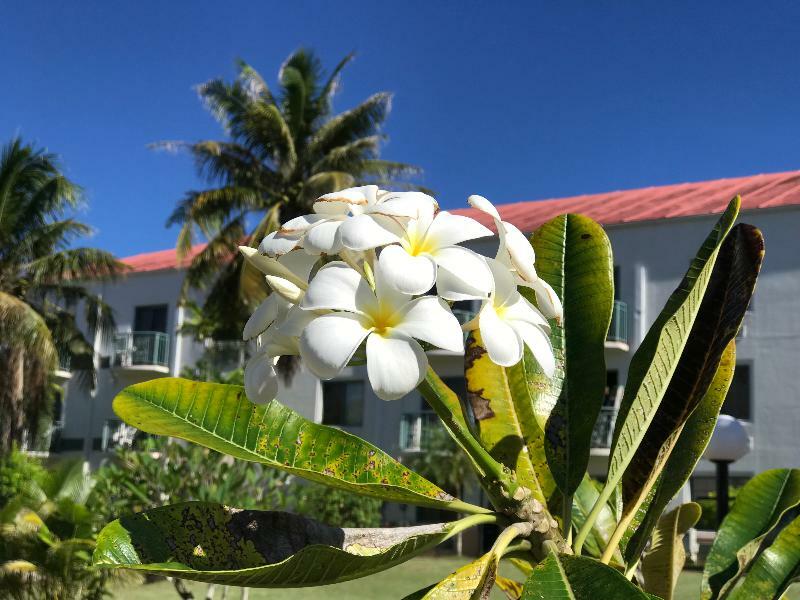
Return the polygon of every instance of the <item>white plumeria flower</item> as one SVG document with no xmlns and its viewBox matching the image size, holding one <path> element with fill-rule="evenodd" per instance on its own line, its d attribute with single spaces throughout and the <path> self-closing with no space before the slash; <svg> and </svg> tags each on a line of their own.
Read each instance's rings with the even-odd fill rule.
<svg viewBox="0 0 800 600">
<path fill-rule="evenodd" d="M 309 276 L 318 258 L 300 250 L 290 252 L 277 259 L 261 256 L 252 248 L 239 247 L 248 262 L 264 273 L 270 286 L 277 292 L 270 295 L 259 305 L 245 325 L 243 333 L 243 340 L 256 340 L 258 352 L 246 363 L 244 376 L 246 396 L 254 403 L 267 403 L 277 395 L 278 385 L 275 363 L 280 355 L 298 354 L 297 338 L 292 336 L 290 332 L 296 330 L 298 317 L 307 319 L 305 311 L 301 311 L 287 296 L 292 295 L 298 302 L 307 289 Z"/>
<path fill-rule="evenodd" d="M 458 321 L 444 302 L 434 295 L 414 299 L 386 284 L 384 263 L 381 258 L 375 268 L 375 292 L 355 270 L 341 262 L 332 262 L 321 268 L 311 282 L 299 306 L 307 310 L 329 310 L 338 311 L 315 317 L 304 329 L 300 337 L 300 353 L 306 366 L 321 379 L 331 379 L 341 372 L 365 340 L 368 378 L 377 396 L 385 400 L 398 399 L 413 390 L 424 379 L 429 360 L 417 339 L 454 352 L 463 352 L 463 336 Z"/>
<path fill-rule="evenodd" d="M 478 316 L 478 325 L 482 341 L 492 361 L 501 366 L 509 367 L 518 363 L 522 358 L 525 345 L 529 348 L 545 374 L 549 377 L 553 375 L 555 368 L 555 359 L 549 337 L 550 327 L 544 315 L 518 292 L 514 278 L 506 266 L 494 259 L 486 259 L 494 277 L 494 290 L 491 296 L 483 305 Z"/>
<path fill-rule="evenodd" d="M 282 225 L 279 230 L 266 236 L 259 247 L 260 253 L 272 256 L 278 256 L 299 247 L 304 248 L 309 254 L 337 255 L 345 246 L 353 250 L 366 249 L 365 240 L 378 241 L 378 245 L 396 242 L 401 232 L 398 221 L 416 216 L 420 206 L 431 206 L 434 211 L 437 205 L 434 199 L 419 192 L 388 192 L 380 190 L 374 184 L 342 190 L 321 196 L 314 204 L 314 214 L 297 217 Z"/>
<path fill-rule="evenodd" d="M 416 218 L 408 219 L 401 229 L 401 234 L 396 244 L 384 245 L 386 240 L 379 236 L 371 237 L 368 231 L 363 232 L 360 249 L 385 245 L 381 252 L 380 258 L 386 281 L 403 293 L 413 295 L 427 293 L 436 283 L 438 295 L 451 301 L 488 297 L 492 284 L 491 274 L 483 257 L 472 251 L 455 244 L 474 239 L 492 235 L 491 231 L 473 219 L 443 211 L 436 214 L 433 208 L 420 203 Z M 357 228 L 356 220 L 347 225 Z"/>
<path fill-rule="evenodd" d="M 502 263 L 514 273 L 518 285 L 529 287 L 535 291 L 538 306 L 547 317 L 555 319 L 560 322 L 563 317 L 563 309 L 560 299 L 550 285 L 539 277 L 535 269 L 535 252 L 529 241 L 521 231 L 514 225 L 502 220 L 497 210 L 489 200 L 479 195 L 473 195 L 468 198 L 468 203 L 473 207 L 491 216 L 494 220 L 500 238 L 500 242 L 496 259 Z"/>
</svg>

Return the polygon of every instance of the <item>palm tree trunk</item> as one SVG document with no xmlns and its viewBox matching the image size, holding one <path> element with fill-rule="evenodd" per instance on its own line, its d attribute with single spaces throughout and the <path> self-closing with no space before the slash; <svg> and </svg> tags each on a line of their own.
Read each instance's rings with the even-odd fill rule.
<svg viewBox="0 0 800 600">
<path fill-rule="evenodd" d="M 24 350 L 20 348 L 9 348 L 4 354 L 5 359 L 0 364 L 0 378 L 5 379 L 4 383 L 0 385 L 0 413 L 2 417 L 0 421 L 0 455 L 7 455 L 15 443 L 20 444 L 23 438 L 24 412 Z"/>
</svg>

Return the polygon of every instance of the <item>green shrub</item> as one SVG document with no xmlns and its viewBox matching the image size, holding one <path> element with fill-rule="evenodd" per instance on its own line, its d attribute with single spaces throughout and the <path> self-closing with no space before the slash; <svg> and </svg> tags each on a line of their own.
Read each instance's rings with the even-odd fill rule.
<svg viewBox="0 0 800 600">
<path fill-rule="evenodd" d="M 332 489 L 322 485 L 312 483 L 294 484 L 292 493 L 295 511 L 320 522 L 341 527 L 380 527 L 382 518 L 381 511 L 383 503 L 380 499 L 356 495 L 343 490 Z"/>
<path fill-rule="evenodd" d="M 20 496 L 26 499 L 31 497 L 35 489 L 32 484 L 40 485 L 44 480 L 47 472 L 39 460 L 15 448 L 6 456 L 0 458 L 0 507 L 5 507 L 12 498 Z"/>
</svg>

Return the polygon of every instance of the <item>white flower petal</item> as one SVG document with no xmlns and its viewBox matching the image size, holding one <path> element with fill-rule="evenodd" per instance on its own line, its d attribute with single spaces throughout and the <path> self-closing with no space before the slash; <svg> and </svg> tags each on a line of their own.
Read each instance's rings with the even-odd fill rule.
<svg viewBox="0 0 800 600">
<path fill-rule="evenodd" d="M 296 337 L 285 335 L 277 328 L 273 325 L 259 337 L 258 344 L 258 349 L 271 357 L 288 356 L 299 355 L 299 339 Z"/>
<path fill-rule="evenodd" d="M 379 259 L 376 263 L 374 272 L 375 280 L 375 292 L 378 303 L 382 306 L 384 311 L 388 311 L 391 313 L 398 311 L 405 307 L 411 299 L 411 295 L 400 290 L 393 284 L 391 279 L 387 279 L 386 274 L 386 263 Z"/>
<path fill-rule="evenodd" d="M 296 217 L 281 225 L 277 233 L 287 236 L 297 236 L 301 235 L 317 224 L 330 219 L 330 215 L 309 214 Z"/>
<path fill-rule="evenodd" d="M 314 204 L 314 212 L 321 214 L 345 214 L 355 206 L 365 206 L 375 203 L 378 191 L 378 187 L 374 185 L 366 185 L 368 186 L 353 187 L 322 195 Z"/>
<path fill-rule="evenodd" d="M 522 278 L 530 282 L 534 281 L 539 278 L 536 273 L 534 265 L 535 261 L 535 253 L 530 243 L 521 231 L 512 224 L 504 222 L 502 223 L 504 235 L 502 236 L 501 245 L 498 255 L 504 250 L 507 254 L 513 266 Z"/>
<path fill-rule="evenodd" d="M 484 197 L 479 195 L 470 195 L 467 201 L 474 208 L 488 214 L 497 221 L 501 220 L 499 213 L 492 203 Z"/>
<path fill-rule="evenodd" d="M 307 286 L 307 277 L 302 278 L 296 274 L 293 270 L 284 263 L 284 259 L 291 256 L 299 255 L 308 256 L 303 250 L 295 250 L 284 255 L 277 259 L 259 254 L 257 250 L 244 246 L 239 246 L 240 252 L 248 263 L 255 268 L 266 275 L 272 275 L 284 278 L 292 282 L 303 289 Z"/>
<path fill-rule="evenodd" d="M 259 404 L 268 403 L 276 397 L 278 390 L 278 382 L 272 358 L 265 353 L 261 352 L 253 356 L 248 362 L 245 367 L 244 377 L 245 391 L 248 398 L 251 402 Z"/>
<path fill-rule="evenodd" d="M 290 304 L 279 296 L 273 294 L 266 298 L 256 309 L 246 323 L 243 330 L 243 339 L 246 341 L 254 338 L 266 330 L 281 314 L 287 312 Z"/>
<path fill-rule="evenodd" d="M 402 314 L 402 321 L 394 329 L 409 336 L 429 343 L 443 349 L 455 352 L 464 352 L 463 333 L 458 321 L 444 301 L 434 296 L 425 296 L 414 300 L 407 304 Z"/>
<path fill-rule="evenodd" d="M 449 300 L 479 299 L 488 297 L 493 287 L 493 278 L 492 273 L 484 257 L 466 248 L 458 246 L 453 246 L 437 251 L 434 255 L 434 259 L 438 266 L 437 280 L 436 284 L 438 295 Z"/>
<path fill-rule="evenodd" d="M 436 279 L 436 265 L 432 258 L 426 255 L 412 256 L 401 247 L 396 245 L 385 246 L 381 252 L 379 260 L 385 281 L 404 293 L 412 295 L 423 294 L 432 288 Z"/>
<path fill-rule="evenodd" d="M 514 301 L 519 293 L 513 276 L 506 265 L 497 260 L 486 258 L 486 262 L 490 269 L 494 280 L 494 288 L 492 298 L 493 304 L 496 306 L 508 305 Z"/>
<path fill-rule="evenodd" d="M 363 214 L 348 219 L 343 224 L 340 230 L 342 244 L 352 250 L 365 250 L 379 247 L 399 241 L 402 230 L 392 219 L 378 215 Z"/>
<path fill-rule="evenodd" d="M 285 267 L 299 279 L 307 284 L 313 268 L 319 260 L 319 256 L 311 255 L 302 250 L 295 250 L 279 257 L 277 261 Z M 272 274 L 281 276 L 280 273 L 265 273 Z"/>
<path fill-rule="evenodd" d="M 436 215 L 427 231 L 427 240 L 439 248 L 449 247 L 462 242 L 474 239 L 493 235 L 492 231 L 471 218 L 442 211 Z"/>
<path fill-rule="evenodd" d="M 552 377 L 555 371 L 555 359 L 552 346 L 548 335 L 540 328 L 525 322 L 518 321 L 514 323 L 514 328 L 528 347 L 544 372 L 548 377 Z"/>
<path fill-rule="evenodd" d="M 487 302 L 479 314 L 479 328 L 482 341 L 492 361 L 501 366 L 510 367 L 519 362 L 522 357 L 523 348 L 521 339 L 511 325 L 500 318 L 492 304 Z"/>
<path fill-rule="evenodd" d="M 304 249 L 310 254 L 316 255 L 320 254 L 333 255 L 338 253 L 342 246 L 339 231 L 340 227 L 344 221 L 340 220 L 330 220 L 318 224 L 313 227 L 306 233 L 303 244 Z"/>
<path fill-rule="evenodd" d="M 364 339 L 370 333 L 368 329 L 364 327 L 358 316 L 350 313 L 330 313 L 316 318 L 307 325 L 300 337 L 299 346 L 300 354 L 307 367 L 316 375 L 322 379 L 330 379 L 338 374 L 347 364 Z"/>
<path fill-rule="evenodd" d="M 374 296 L 368 284 L 359 273 L 344 263 L 339 261 L 326 264 L 320 269 L 310 283 L 300 304 L 303 309 L 319 309 L 342 310 L 359 313 L 360 305 L 374 301 Z"/>
<path fill-rule="evenodd" d="M 266 275 L 266 281 L 272 290 L 290 303 L 295 304 L 301 300 L 304 294 L 303 289 L 290 281 L 281 277 L 270 275 Z"/>
<path fill-rule="evenodd" d="M 263 239 L 258 248 L 258 253 L 272 257 L 282 255 L 291 251 L 300 246 L 301 240 L 300 236 L 290 235 L 283 235 L 276 232 L 272 232 Z"/>
<path fill-rule="evenodd" d="M 544 315 L 526 299 L 519 293 L 515 299 L 503 307 L 503 319 L 510 321 L 520 321 L 528 323 L 535 326 L 544 328 L 549 333 L 550 327 Z"/>
<path fill-rule="evenodd" d="M 300 307 L 295 305 L 290 308 L 285 316 L 281 320 L 276 322 L 272 329 L 275 329 L 277 333 L 289 337 L 299 338 L 306 325 L 320 315 L 317 311 L 305 310 Z"/>
<path fill-rule="evenodd" d="M 558 296 L 551 286 L 541 278 L 537 278 L 537 280 L 527 285 L 533 289 L 536 295 L 537 304 L 544 315 L 548 318 L 555 319 L 559 322 L 563 319 L 563 306 Z"/>
<path fill-rule="evenodd" d="M 410 392 L 424 379 L 428 364 L 427 357 L 418 342 L 398 332 L 392 332 L 384 336 L 373 333 L 368 337 L 366 346 L 368 375 L 372 387 L 377 396 L 384 400 L 393 400 L 401 398 Z"/>
<path fill-rule="evenodd" d="M 388 192 L 380 196 L 378 201 L 375 206 L 369 208 L 369 212 L 378 213 L 390 216 L 422 219 L 429 223 L 438 209 L 438 204 L 434 198 L 424 193 L 411 191 L 412 192 Z"/>
</svg>

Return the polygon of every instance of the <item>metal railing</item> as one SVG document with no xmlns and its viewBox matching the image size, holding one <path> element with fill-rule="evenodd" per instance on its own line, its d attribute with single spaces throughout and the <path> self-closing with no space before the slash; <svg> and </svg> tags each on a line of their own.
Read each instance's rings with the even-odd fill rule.
<svg viewBox="0 0 800 600">
<path fill-rule="evenodd" d="M 63 425 L 61 421 L 55 421 L 49 425 L 46 429 L 31 439 L 28 431 L 24 431 L 21 449 L 26 452 L 36 454 L 45 454 L 50 452 L 52 447 L 57 446 Z"/>
<path fill-rule="evenodd" d="M 628 343 L 628 318 L 627 303 L 615 299 L 613 307 L 612 317 L 607 337 L 607 341 Z"/>
<path fill-rule="evenodd" d="M 57 370 L 69 372 L 71 369 L 71 357 L 69 353 L 65 352 L 58 352 L 58 359 Z"/>
<path fill-rule="evenodd" d="M 610 448 L 616 419 L 618 413 L 618 409 L 610 407 L 602 407 L 592 433 L 591 444 L 591 448 Z"/>
<path fill-rule="evenodd" d="M 440 426 L 437 415 L 432 412 L 420 412 L 418 413 L 409 413 L 403 415 L 400 423 L 400 435 L 399 444 L 401 451 L 410 452 L 419 452 L 424 448 L 428 440 L 432 430 Z"/>
<path fill-rule="evenodd" d="M 233 340 L 205 340 L 205 350 L 202 359 L 210 369 L 216 372 L 224 374 L 244 367 L 251 354 L 248 342 Z"/>
<path fill-rule="evenodd" d="M 168 366 L 169 354 L 169 336 L 162 332 L 142 332 L 136 331 L 118 333 L 114 335 L 113 346 L 112 366 L 123 367 L 142 365 Z"/>
<path fill-rule="evenodd" d="M 101 440 L 101 451 L 106 452 L 119 447 L 125 447 L 130 448 L 133 444 L 135 436 L 138 431 L 135 427 L 130 426 L 119 420 L 109 419 L 104 422 Z"/>
</svg>

